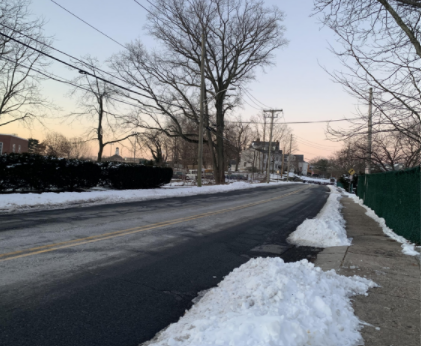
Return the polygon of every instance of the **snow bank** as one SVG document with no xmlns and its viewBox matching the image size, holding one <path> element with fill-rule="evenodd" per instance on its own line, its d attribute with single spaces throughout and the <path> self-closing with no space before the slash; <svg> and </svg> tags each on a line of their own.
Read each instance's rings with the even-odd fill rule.
<svg viewBox="0 0 421 346">
<path fill-rule="evenodd" d="M 339 201 L 341 197 L 341 195 L 334 186 L 329 186 L 331 193 L 324 207 L 314 219 L 307 219 L 289 236 L 288 241 L 293 244 L 305 246 L 324 247 L 343 246 L 347 246 L 351 245 L 351 241 L 347 237 L 345 226 L 345 222 L 340 212 L 342 206 Z"/>
<path fill-rule="evenodd" d="M 71 192 L 55 193 L 51 192 L 39 194 L 6 194 L 0 195 L 0 212 L 12 212 L 37 209 L 52 209 L 63 208 L 81 205 L 90 205 L 116 203 L 157 199 L 172 197 L 178 197 L 231 191 L 236 190 L 253 188 L 265 186 L 264 184 L 251 184 L 244 182 L 237 182 L 227 185 L 204 186 L 200 188 L 196 186 L 192 187 L 182 187 L 182 186 L 167 188 L 140 190 L 112 190 L 84 192 L 79 193 L 75 192 Z M 274 184 L 288 184 L 283 182 L 273 183 Z"/>
<path fill-rule="evenodd" d="M 382 229 L 385 234 L 391 238 L 402 244 L 402 252 L 407 255 L 415 256 L 419 256 L 421 253 L 415 250 L 416 246 L 412 243 L 403 237 L 398 235 L 391 229 L 387 226 L 384 218 L 380 218 L 372 209 L 368 207 L 364 204 L 362 199 L 355 195 L 344 191 L 342 192 L 366 209 L 366 215 L 370 217 L 378 223 Z"/>
<path fill-rule="evenodd" d="M 212 345 L 255 346 L 291 346 L 310 345 L 317 346 L 360 345 L 363 341 L 359 331 L 361 323 L 353 312 L 349 297 L 358 294 L 366 294 L 368 289 L 377 286 L 374 282 L 357 276 L 347 277 L 336 274 L 334 270 L 324 272 L 306 260 L 293 263 L 285 263 L 279 258 L 259 258 L 251 260 L 229 274 L 217 287 L 210 290 L 178 321 L 161 332 L 152 340 L 142 345 L 159 346 L 208 346 Z"/>
</svg>

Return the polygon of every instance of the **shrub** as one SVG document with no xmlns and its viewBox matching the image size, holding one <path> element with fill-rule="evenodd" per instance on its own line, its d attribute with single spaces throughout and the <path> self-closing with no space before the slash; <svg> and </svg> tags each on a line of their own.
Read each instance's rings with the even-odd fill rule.
<svg viewBox="0 0 421 346">
<path fill-rule="evenodd" d="M 23 154 L 5 154 L 0 156 L 0 191 L 21 189 L 26 190 L 28 189 L 40 191 L 46 191 L 55 189 L 69 191 L 73 191 L 78 188 L 89 188 L 97 185 L 100 178 L 101 170 L 99 166 L 92 162 L 85 161 L 61 159 L 51 156 L 45 156 L 34 154 L 25 153 Z"/>
<path fill-rule="evenodd" d="M 146 189 L 159 187 L 170 182 L 173 174 L 172 168 L 166 168 L 149 166 L 125 164 L 109 165 L 106 171 L 108 183 L 111 187 L 117 189 Z"/>
<path fill-rule="evenodd" d="M 23 154 L 8 154 L 0 155 L 0 191 L 13 190 L 26 190 L 47 191 L 51 190 L 70 191 L 97 186 L 98 184 L 107 185 L 115 189 L 143 189 L 159 187 L 170 182 L 174 171 L 170 168 L 157 167 L 132 164 L 107 162 L 101 163 L 71 159 L 63 159 L 50 156 L 45 156 L 34 154 L 25 153 Z"/>
</svg>

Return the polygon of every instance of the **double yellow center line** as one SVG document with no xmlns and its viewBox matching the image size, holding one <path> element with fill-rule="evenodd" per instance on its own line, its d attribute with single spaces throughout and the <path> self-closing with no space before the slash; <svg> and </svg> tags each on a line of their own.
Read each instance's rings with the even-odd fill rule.
<svg viewBox="0 0 421 346">
<path fill-rule="evenodd" d="M 239 210 L 280 199 L 300 192 L 310 187 L 306 187 L 287 194 L 268 199 L 231 208 L 191 216 L 147 225 L 103 234 L 87 237 L 36 247 L 26 249 L 2 254 L 0 254 L 0 262 L 16 259 L 63 249 L 82 245 L 132 234 L 149 230 L 168 226 L 218 214 Z"/>
</svg>

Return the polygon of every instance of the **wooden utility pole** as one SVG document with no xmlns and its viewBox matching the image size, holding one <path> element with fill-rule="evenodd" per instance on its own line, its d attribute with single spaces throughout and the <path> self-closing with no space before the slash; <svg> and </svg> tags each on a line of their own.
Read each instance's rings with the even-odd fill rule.
<svg viewBox="0 0 421 346">
<path fill-rule="evenodd" d="M 266 137 L 265 139 L 266 133 L 265 135 L 266 129 L 266 117 L 264 113 L 263 116 L 264 114 L 264 118 L 263 135 L 263 143 L 265 143 Z M 264 171 L 264 152 L 262 153 L 260 153 L 261 159 L 261 173 L 265 172 Z"/>
<path fill-rule="evenodd" d="M 203 135 L 204 101 L 204 69 L 205 47 L 205 33 L 202 28 L 202 39 L 201 69 L 200 104 L 199 132 L 198 155 L 198 159 L 197 182 L 197 186 L 200 187 L 202 186 L 202 172 L 203 150 Z"/>
<path fill-rule="evenodd" d="M 368 125 L 368 130 L 367 147 L 366 168 L 366 174 L 370 174 L 371 172 L 371 166 L 372 146 L 372 112 L 373 94 L 373 90 L 371 87 L 369 90 L 369 104 Z"/>
<path fill-rule="evenodd" d="M 284 111 L 282 109 L 280 110 L 267 110 L 263 111 L 266 113 L 267 112 L 272 114 L 270 116 L 271 118 L 270 132 L 269 141 L 268 153 L 267 170 L 267 174 L 266 179 L 268 184 L 270 181 L 270 168 L 271 152 L 272 140 L 273 126 L 273 122 L 275 117 L 275 113 Z M 277 118 L 277 113 L 276 116 Z"/>
<path fill-rule="evenodd" d="M 281 169 L 281 179 L 283 178 L 284 170 L 284 160 L 285 146 L 282 152 L 282 156 Z"/>
<path fill-rule="evenodd" d="M 291 159 L 292 143 L 292 139 L 293 137 L 291 133 L 290 142 L 290 148 L 288 157 L 287 174 L 287 181 L 289 181 L 290 164 Z"/>
</svg>

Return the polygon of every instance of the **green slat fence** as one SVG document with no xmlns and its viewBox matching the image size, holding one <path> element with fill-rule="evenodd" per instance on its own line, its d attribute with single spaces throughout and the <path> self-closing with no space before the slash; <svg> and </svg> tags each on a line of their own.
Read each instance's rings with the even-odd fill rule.
<svg viewBox="0 0 421 346">
<path fill-rule="evenodd" d="M 367 206 L 374 210 L 378 216 L 384 218 L 388 227 L 398 234 L 415 243 L 421 243 L 420 211 L 421 207 L 420 200 L 420 166 L 412 169 L 365 175 L 359 176 L 357 193 Z"/>
</svg>

